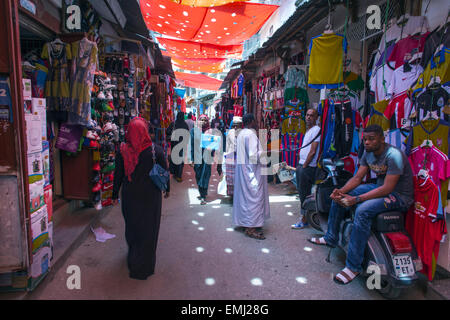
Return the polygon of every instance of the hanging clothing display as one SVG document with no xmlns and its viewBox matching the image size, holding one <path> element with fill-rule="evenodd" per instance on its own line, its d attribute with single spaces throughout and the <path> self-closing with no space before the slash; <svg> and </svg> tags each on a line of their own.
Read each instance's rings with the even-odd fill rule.
<svg viewBox="0 0 450 320">
<path fill-rule="evenodd" d="M 416 248 L 417 252 L 423 263 L 423 269 L 420 271 L 425 274 L 431 282 L 433 278 L 433 258 L 437 262 L 440 246 L 440 242 L 444 234 L 447 234 L 447 229 L 445 219 L 436 220 L 436 212 L 438 209 L 439 199 L 439 194 L 438 189 L 431 179 L 427 178 L 425 181 L 419 177 L 414 177 L 414 204 L 408 212 L 406 216 L 406 223 L 405 227 L 412 239 Z"/>
<path fill-rule="evenodd" d="M 308 81 L 308 86 L 311 88 L 322 89 L 326 88 L 329 89 L 336 88 L 343 85 L 343 59 L 344 55 L 347 51 L 347 41 L 343 35 L 335 34 L 325 34 L 325 33 L 311 39 L 309 49 L 310 61 L 310 65 Z"/>
<path fill-rule="evenodd" d="M 58 42 L 50 42 L 45 44 L 42 51 L 41 57 L 49 62 L 49 67 L 45 85 L 45 94 L 50 120 L 57 119 L 64 121 L 67 116 L 67 112 L 70 104 L 70 62 L 72 58 L 71 46 L 62 42 Z"/>
<path fill-rule="evenodd" d="M 71 75 L 71 90 L 68 119 L 68 123 L 87 126 L 91 117 L 91 93 L 95 72 L 98 68 L 98 51 L 96 43 L 88 40 L 86 37 L 81 40 L 72 44 L 72 59 L 73 57 Z"/>
</svg>

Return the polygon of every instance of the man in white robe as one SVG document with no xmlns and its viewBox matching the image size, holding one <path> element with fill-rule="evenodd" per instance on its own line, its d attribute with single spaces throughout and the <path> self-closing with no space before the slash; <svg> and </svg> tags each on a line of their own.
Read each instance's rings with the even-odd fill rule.
<svg viewBox="0 0 450 320">
<path fill-rule="evenodd" d="M 265 239 L 262 230 L 265 220 L 270 217 L 270 212 L 267 181 L 267 175 L 263 175 L 263 166 L 261 163 L 261 157 L 264 153 L 259 140 L 256 134 L 257 125 L 253 114 L 246 114 L 243 118 L 244 129 L 242 129 L 238 135 L 237 142 L 237 163 L 235 169 L 234 184 L 233 219 L 233 223 L 236 227 L 243 228 L 247 236 L 261 240 Z"/>
</svg>

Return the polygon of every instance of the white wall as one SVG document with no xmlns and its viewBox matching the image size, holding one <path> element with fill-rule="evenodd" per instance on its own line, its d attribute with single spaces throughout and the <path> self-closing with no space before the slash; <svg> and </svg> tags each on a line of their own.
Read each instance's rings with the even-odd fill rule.
<svg viewBox="0 0 450 320">
<path fill-rule="evenodd" d="M 435 29 L 436 27 L 445 23 L 447 16 L 447 14 L 450 8 L 450 2 L 447 0 L 431 0 L 426 15 L 428 19 L 428 22 L 430 26 L 430 31 Z M 424 15 L 429 0 L 422 2 L 422 15 Z"/>
</svg>

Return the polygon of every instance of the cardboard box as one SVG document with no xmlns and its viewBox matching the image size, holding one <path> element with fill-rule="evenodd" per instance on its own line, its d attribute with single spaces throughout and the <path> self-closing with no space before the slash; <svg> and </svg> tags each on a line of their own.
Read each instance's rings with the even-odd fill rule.
<svg viewBox="0 0 450 320">
<path fill-rule="evenodd" d="M 32 100 L 32 83 L 30 79 L 22 79 L 23 88 L 22 86 L 23 92 L 23 96 L 24 100 Z"/>
<path fill-rule="evenodd" d="M 30 184 L 29 183 L 30 204 L 30 213 L 33 213 L 40 209 L 45 203 L 44 200 L 44 180 L 40 180 Z"/>
<path fill-rule="evenodd" d="M 27 143 L 27 154 L 35 153 L 42 151 L 42 125 L 41 120 L 39 115 L 29 114 L 25 114 L 26 127 Z"/>
<path fill-rule="evenodd" d="M 52 185 L 49 185 L 44 187 L 44 202 L 47 207 L 47 210 L 49 224 L 52 220 L 53 210 L 52 204 L 53 202 L 53 194 Z"/>
<path fill-rule="evenodd" d="M 45 141 L 47 140 L 47 129 L 46 108 L 46 99 L 37 98 L 33 98 L 32 101 L 32 113 L 36 115 L 39 115 L 41 121 L 42 127 L 42 140 Z"/>
<path fill-rule="evenodd" d="M 42 146 L 42 153 L 41 151 L 42 166 L 44 183 L 44 187 L 50 185 L 50 159 L 49 142 L 47 141 L 43 141 Z"/>
<path fill-rule="evenodd" d="M 38 153 L 32 153 L 27 155 L 28 173 L 29 183 L 31 184 L 43 179 L 43 173 L 42 156 L 41 152 L 36 152 Z"/>
<path fill-rule="evenodd" d="M 45 205 L 31 215 L 31 223 L 32 245 L 32 253 L 36 252 L 40 248 L 49 240 L 48 227 L 48 217 L 47 208 Z"/>
</svg>

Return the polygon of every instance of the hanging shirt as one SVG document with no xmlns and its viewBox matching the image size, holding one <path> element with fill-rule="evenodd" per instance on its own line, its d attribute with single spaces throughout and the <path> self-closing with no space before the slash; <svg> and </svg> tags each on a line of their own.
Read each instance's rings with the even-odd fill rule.
<svg viewBox="0 0 450 320">
<path fill-rule="evenodd" d="M 423 71 L 423 68 L 419 65 L 411 65 L 411 70 L 406 72 L 404 66 L 399 67 L 395 69 L 389 82 L 388 90 L 388 94 L 394 97 L 405 92 L 406 91 L 411 88 L 411 87 L 418 78 Z"/>
<path fill-rule="evenodd" d="M 311 40 L 309 48 L 310 60 L 310 66 L 308 82 L 308 86 L 312 88 L 321 89 L 325 88 L 329 89 L 336 88 L 343 85 L 343 56 L 347 51 L 347 41 L 343 35 L 335 34 L 321 34 Z"/>
<path fill-rule="evenodd" d="M 375 101 L 378 102 L 386 99 L 387 94 L 391 78 L 394 72 L 390 67 L 386 65 L 382 65 L 374 70 L 370 79 L 370 85 L 371 91 L 375 92 Z M 392 65 L 396 65 L 393 62 Z"/>
<path fill-rule="evenodd" d="M 376 103 L 372 105 L 371 114 L 370 112 L 368 123 L 367 121 L 366 127 L 370 125 L 379 125 L 385 132 L 389 130 L 390 126 L 390 122 L 389 121 L 384 115 L 384 113 L 388 105 L 388 101 L 387 100 L 383 100 L 381 101 Z"/>
<path fill-rule="evenodd" d="M 440 44 L 444 44 L 445 47 L 450 48 L 450 32 L 447 30 L 448 26 L 444 26 L 440 28 L 439 27 L 432 31 L 428 36 L 425 43 L 422 58 L 420 63 L 424 69 L 434 55 L 436 50 Z"/>
<path fill-rule="evenodd" d="M 406 144 L 405 142 L 408 135 L 408 131 L 403 130 L 399 129 L 392 129 L 385 133 L 385 142 L 390 144 L 400 149 L 405 152 L 406 148 Z"/>
<path fill-rule="evenodd" d="M 422 74 L 419 76 L 415 85 L 413 88 L 414 92 L 419 91 L 427 87 L 433 77 L 439 77 L 441 84 L 445 84 L 450 81 L 450 48 L 444 48 L 434 55 L 433 59 L 430 60 Z"/>
<path fill-rule="evenodd" d="M 422 144 L 424 140 L 428 139 L 432 141 L 434 146 L 448 156 L 449 154 L 449 140 L 450 130 L 449 123 L 441 120 L 424 120 L 419 123 L 413 127 L 407 139 L 407 145 L 406 152 L 408 155 L 411 153 L 412 149 Z"/>
<path fill-rule="evenodd" d="M 423 52 L 424 46 L 426 39 L 429 34 L 429 31 L 421 35 L 413 35 L 403 39 L 397 42 L 394 47 L 387 61 L 395 61 L 396 68 L 398 68 L 404 64 L 404 59 L 405 55 L 409 53 L 412 56 L 417 53 Z"/>
<path fill-rule="evenodd" d="M 443 236 L 447 231 L 445 219 L 435 221 L 437 211 L 439 204 L 439 194 L 438 187 L 433 183 L 431 179 L 424 181 L 420 178 L 414 177 L 414 206 L 410 208 L 406 216 L 406 220 L 405 227 L 411 237 L 423 264 L 423 268 L 421 272 L 427 275 L 430 282 L 433 277 L 432 264 L 433 256 L 437 261 L 440 247 L 440 242 Z"/>
<path fill-rule="evenodd" d="M 449 98 L 450 97 L 447 91 L 441 87 L 435 88 L 437 89 L 428 88 L 417 97 L 414 105 L 413 112 L 417 112 L 417 117 L 419 120 L 423 120 L 431 116 L 432 117 L 434 116 L 441 119 L 446 121 L 450 120 L 448 115 L 444 113 L 444 107 L 448 106 Z"/>
<path fill-rule="evenodd" d="M 289 166 L 296 167 L 298 163 L 299 155 L 299 150 L 301 145 L 304 138 L 303 134 L 299 133 L 294 135 L 286 134 L 281 136 L 281 149 L 282 161 L 285 161 Z"/>
<path fill-rule="evenodd" d="M 293 88 L 301 88 L 306 89 L 306 77 L 305 73 L 302 69 L 295 67 L 293 67 L 289 66 L 287 71 L 284 75 L 285 82 L 286 80 L 285 87 L 286 89 Z"/>
<path fill-rule="evenodd" d="M 448 156 L 434 146 L 428 147 L 423 147 L 419 146 L 413 149 L 412 148 L 409 158 L 414 174 L 417 175 L 422 168 L 428 170 L 430 176 L 434 183 L 438 186 L 450 177 L 450 164 Z"/>
<path fill-rule="evenodd" d="M 241 75 L 238 78 L 238 83 L 237 81 L 238 89 L 238 93 L 237 93 L 239 97 L 242 96 L 243 92 L 244 84 L 244 78 L 243 74 L 239 74 Z"/>
</svg>

